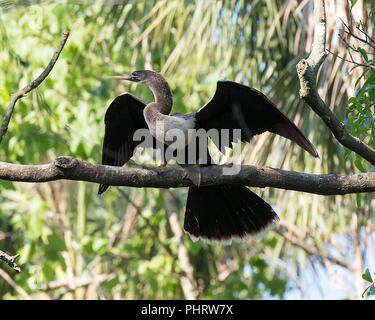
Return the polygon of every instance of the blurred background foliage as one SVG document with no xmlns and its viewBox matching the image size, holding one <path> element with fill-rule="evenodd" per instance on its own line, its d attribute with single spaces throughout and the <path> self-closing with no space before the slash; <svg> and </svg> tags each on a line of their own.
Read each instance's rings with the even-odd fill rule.
<svg viewBox="0 0 375 320">
<path fill-rule="evenodd" d="M 104 114 L 111 100 L 122 91 L 129 91 L 146 101 L 152 101 L 152 94 L 147 88 L 102 77 L 145 68 L 160 71 L 169 81 L 174 97 L 174 111 L 191 112 L 201 107 L 214 94 L 217 79 L 228 79 L 246 84 L 265 92 L 301 129 L 318 149 L 321 158 L 316 160 L 285 139 L 264 133 L 244 148 L 244 163 L 271 166 L 291 170 L 315 173 L 346 173 L 375 169 L 337 143 L 323 123 L 298 97 L 299 84 L 295 69 L 296 63 L 310 52 L 313 33 L 313 0 L 276 0 L 252 1 L 238 0 L 217 1 L 187 0 L 131 1 L 42 1 L 0 0 L 0 110 L 3 115 L 11 93 L 26 85 L 44 69 L 53 53 L 63 30 L 70 30 L 70 37 L 53 71 L 40 87 L 18 102 L 7 133 L 1 145 L 0 154 L 2 161 L 26 164 L 48 163 L 61 154 L 101 163 L 101 146 L 104 134 Z M 20 253 L 21 274 L 16 274 L 2 263 L 0 270 L 0 298 L 5 299 L 182 299 L 186 298 L 219 299 L 304 298 L 319 297 L 360 298 L 366 284 L 361 276 L 367 266 L 374 271 L 374 229 L 375 201 L 372 194 L 327 197 L 274 189 L 253 189 L 275 207 L 281 218 L 280 224 L 260 237 L 229 246 L 194 243 L 182 231 L 186 189 L 157 190 L 113 187 L 101 197 L 97 196 L 97 184 L 63 181 L 40 184 L 13 183 L 0 180 L 0 249 L 13 254 Z M 374 147 L 374 70 L 358 68 L 330 54 L 319 74 L 319 93 L 352 132 Z M 327 47 L 344 58 L 347 49 L 339 40 L 343 20 L 349 20 L 349 6 L 343 0 L 329 0 L 327 4 Z M 363 22 L 370 34 L 374 34 L 373 1 L 357 0 L 352 11 L 354 20 Z"/>
</svg>

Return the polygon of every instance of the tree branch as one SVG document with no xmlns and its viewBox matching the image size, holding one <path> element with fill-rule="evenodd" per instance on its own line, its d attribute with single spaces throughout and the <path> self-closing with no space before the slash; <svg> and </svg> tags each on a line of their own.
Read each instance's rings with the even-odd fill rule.
<svg viewBox="0 0 375 320">
<path fill-rule="evenodd" d="M 51 291 L 67 287 L 69 288 L 69 291 L 73 291 L 79 288 L 88 286 L 93 284 L 107 282 L 115 278 L 116 274 L 100 274 L 91 276 L 86 273 L 85 272 L 82 276 L 73 278 L 73 282 L 66 279 L 52 281 L 48 283 L 41 284 L 38 288 L 38 290 L 47 291 Z M 68 292 L 64 292 L 65 295 Z M 96 281 L 92 278 L 94 277 Z"/>
<path fill-rule="evenodd" d="M 314 37 L 312 49 L 310 56 L 306 59 L 302 59 L 297 65 L 297 71 L 300 81 L 300 96 L 322 119 L 338 141 L 344 146 L 358 154 L 375 166 L 375 150 L 347 132 L 344 125 L 335 115 L 324 102 L 319 95 L 316 84 L 316 76 L 318 71 L 326 56 L 325 48 L 326 44 L 326 25 L 325 4 L 325 0 L 314 0 L 314 10 L 315 22 Z"/>
<path fill-rule="evenodd" d="M 314 0 L 314 34 L 312 46 L 312 50 L 309 57 L 308 57 L 307 61 L 312 68 L 315 74 L 316 75 L 321 65 L 324 61 L 327 55 L 325 51 L 326 41 L 326 21 L 325 4 L 325 0 Z"/>
<path fill-rule="evenodd" d="M 64 31 L 61 37 L 57 48 L 54 54 L 49 63 L 43 72 L 34 80 L 29 84 L 22 89 L 15 93 L 10 95 L 11 98 L 0 129 L 0 144 L 7 131 L 10 120 L 16 103 L 19 99 L 24 97 L 28 93 L 32 90 L 38 87 L 44 80 L 52 70 L 66 42 L 69 35 L 69 31 Z"/>
<path fill-rule="evenodd" d="M 326 260 L 350 270 L 350 266 L 344 261 L 334 257 L 330 255 L 326 252 L 322 252 L 322 251 L 315 247 L 310 238 L 299 238 L 298 235 L 294 236 L 290 235 L 287 231 L 286 233 L 284 228 L 277 227 L 271 231 L 273 231 L 283 237 L 287 241 L 293 245 L 298 247 L 302 249 L 311 256 L 314 256 L 318 258 L 322 259 L 323 263 Z M 303 239 L 303 241 L 299 241 L 298 239 Z"/>
<path fill-rule="evenodd" d="M 19 267 L 15 261 L 19 256 L 19 254 L 17 254 L 13 256 L 11 256 L 4 252 L 0 250 L 0 260 L 4 262 L 9 265 L 12 269 L 18 272 L 21 272 L 21 268 Z"/>
<path fill-rule="evenodd" d="M 340 59 L 346 62 L 348 62 L 354 64 L 358 66 L 366 67 L 370 68 L 375 69 L 375 66 L 370 65 L 368 64 L 364 64 L 354 60 L 353 59 L 351 55 L 351 60 L 345 59 L 347 58 L 342 57 L 335 53 L 327 49 L 328 52 Z"/>
<path fill-rule="evenodd" d="M 188 187 L 194 185 L 187 177 L 185 169 L 168 167 L 146 168 L 131 168 L 100 165 L 64 156 L 56 158 L 52 163 L 40 165 L 25 165 L 0 162 L 0 179 L 11 181 L 30 182 L 39 183 L 63 179 L 85 181 L 120 186 L 166 188 Z M 333 174 L 309 174 L 266 167 L 250 166 L 238 166 L 238 173 L 233 175 L 223 175 L 223 169 L 229 170 L 230 166 L 214 166 L 200 168 L 202 186 L 224 184 L 236 184 L 262 188 L 269 187 L 298 191 L 323 195 L 339 195 L 352 193 L 375 192 L 375 172 L 371 172 L 345 175 Z"/>
<path fill-rule="evenodd" d="M 15 289 L 24 300 L 32 300 L 32 297 L 20 286 L 10 277 L 8 273 L 1 268 L 0 269 L 0 277 L 4 279 L 9 285 Z"/>
</svg>

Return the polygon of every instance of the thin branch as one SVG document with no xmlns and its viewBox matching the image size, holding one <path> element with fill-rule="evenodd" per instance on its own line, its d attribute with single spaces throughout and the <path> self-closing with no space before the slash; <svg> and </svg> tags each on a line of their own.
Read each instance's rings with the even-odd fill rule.
<svg viewBox="0 0 375 320">
<path fill-rule="evenodd" d="M 125 199 L 127 199 L 128 203 L 126 211 L 121 220 L 118 224 L 118 229 L 114 233 L 109 240 L 108 251 L 112 249 L 116 242 L 117 238 L 120 238 L 120 244 L 125 244 L 126 240 L 129 236 L 131 231 L 136 223 L 136 215 L 140 212 L 142 212 L 143 199 L 142 195 L 137 195 L 133 201 L 123 190 L 119 189 L 120 192 Z"/>
<path fill-rule="evenodd" d="M 151 224 L 150 219 L 146 217 L 142 214 L 142 210 L 143 197 L 139 197 L 139 202 L 142 202 L 140 205 L 139 205 L 128 196 L 123 190 L 119 188 L 118 190 L 123 196 L 132 206 L 136 211 L 135 214 L 140 214 L 144 220 L 147 226 L 153 233 L 155 237 L 160 245 L 164 250 L 169 257 L 175 258 L 175 256 L 169 247 L 161 240 L 159 236 L 159 232 L 158 228 Z"/>
<path fill-rule="evenodd" d="M 71 286 L 67 287 L 59 294 L 52 299 L 56 300 L 61 300 L 67 293 L 72 292 L 80 288 L 86 287 L 90 285 L 92 285 L 96 286 L 104 282 L 108 282 L 109 281 L 115 277 L 114 275 L 96 275 L 98 276 L 90 277 L 90 282 L 84 282 L 86 280 L 81 280 L 82 282 L 80 283 L 76 283 L 72 288 Z M 80 281 L 79 278 L 78 281 Z"/>
<path fill-rule="evenodd" d="M 351 267 L 344 261 L 337 258 L 332 257 L 319 250 L 314 243 L 310 233 L 308 230 L 303 230 L 299 229 L 296 225 L 283 221 L 279 221 L 272 230 L 280 235 L 287 241 L 298 247 L 302 248 L 306 252 L 317 257 L 321 258 L 323 262 L 325 261 L 329 261 L 336 264 L 346 268 L 346 269 L 351 270 Z M 297 239 L 304 239 L 302 243 Z"/>
<path fill-rule="evenodd" d="M 69 35 L 69 31 L 64 31 L 61 37 L 57 48 L 54 54 L 49 63 L 43 72 L 34 80 L 29 84 L 17 92 L 10 95 L 11 98 L 0 129 L 0 144 L 7 131 L 9 123 L 16 103 L 19 99 L 24 97 L 28 93 L 39 86 L 46 78 L 53 68 L 66 42 Z"/>
<path fill-rule="evenodd" d="M 357 28 L 360 32 L 366 36 L 366 43 L 370 46 L 374 48 L 375 48 L 374 46 L 375 44 L 375 40 L 369 36 L 369 35 L 366 29 L 365 29 L 363 24 L 361 20 L 360 23 L 360 27 L 357 26 Z M 367 41 L 370 40 L 371 44 Z"/>
<path fill-rule="evenodd" d="M 77 253 L 82 260 L 84 266 L 84 270 L 86 270 L 88 275 L 92 277 L 96 289 L 100 300 L 105 300 L 100 284 L 95 282 L 94 274 L 89 267 L 89 264 L 82 251 L 80 246 L 71 229 L 64 221 L 62 214 L 52 214 L 57 218 L 56 221 L 59 226 L 64 232 L 64 237 L 68 237 L 72 252 Z M 69 267 L 70 262 L 70 258 L 69 253 L 66 251 L 61 253 L 63 257 L 67 266 L 67 271 L 72 270 L 70 276 L 68 271 L 68 278 L 74 278 L 74 269 Z M 63 211 L 58 211 L 59 213 L 63 213 Z"/>
<path fill-rule="evenodd" d="M 350 266 L 344 261 L 340 260 L 325 253 L 320 250 L 319 250 L 310 242 L 306 241 L 306 239 L 303 239 L 303 242 L 298 241 L 297 239 L 289 234 L 278 229 L 272 229 L 272 231 L 273 231 L 281 236 L 287 241 L 296 246 L 302 249 L 311 256 L 314 256 L 323 260 L 325 259 L 333 263 L 343 267 L 349 270 L 351 270 Z"/>
<path fill-rule="evenodd" d="M 93 284 L 107 282 L 115 278 L 116 274 L 100 274 L 91 276 L 85 273 L 78 277 L 74 277 L 73 282 L 67 279 L 55 280 L 48 283 L 41 284 L 38 288 L 38 290 L 45 291 L 51 291 L 67 287 L 72 291 L 82 287 L 86 287 Z M 93 278 L 95 278 L 95 282 Z"/>
<path fill-rule="evenodd" d="M 359 66 L 363 66 L 363 67 L 375 69 L 375 66 L 368 64 L 365 60 L 362 54 L 362 51 L 353 47 L 342 35 L 339 35 L 339 37 L 343 42 L 347 49 L 347 51 L 350 57 L 350 60 L 344 58 L 332 52 L 327 49 L 328 52 L 342 60 Z M 360 40 L 365 43 L 367 43 L 367 38 L 364 40 L 354 35 L 347 25 L 342 21 L 344 25 L 348 28 L 349 32 L 345 31 L 344 32 L 348 34 L 348 35 L 356 38 Z M 359 53 L 361 58 L 362 58 L 363 62 L 359 62 L 353 59 L 352 51 Z M 367 52 L 365 50 L 366 54 L 374 55 L 373 53 Z"/>
<path fill-rule="evenodd" d="M 40 165 L 25 165 L 0 162 L 0 179 L 12 181 L 39 183 L 63 179 L 92 182 L 117 186 L 143 187 L 166 188 L 189 187 L 194 185 L 187 176 L 185 169 L 168 167 L 146 168 L 130 168 L 100 165 L 64 156 L 56 158 L 52 163 Z M 370 172 L 344 175 L 336 174 L 310 174 L 284 170 L 268 167 L 227 165 L 219 166 L 200 167 L 201 186 L 224 184 L 236 184 L 262 188 L 267 187 L 298 191 L 322 195 L 339 195 L 352 193 L 375 192 L 375 172 Z M 231 175 L 222 174 L 229 169 L 239 173 Z"/>
<path fill-rule="evenodd" d="M 297 71 L 300 81 L 300 96 L 322 119 L 338 141 L 344 146 L 358 154 L 375 166 L 375 150 L 361 141 L 361 140 L 349 134 L 344 125 L 327 106 L 318 93 L 316 82 L 316 76 L 318 71 L 326 56 L 326 25 L 325 4 L 325 0 L 314 0 L 314 9 L 315 23 L 313 47 L 310 56 L 306 59 L 302 59 L 297 65 Z"/>
<path fill-rule="evenodd" d="M 344 61 L 354 64 L 358 66 L 368 67 L 374 69 L 375 69 L 375 66 L 369 65 L 370 64 L 365 64 L 355 61 L 352 57 L 351 55 L 351 60 L 345 59 L 347 58 L 342 57 L 335 53 L 327 49 L 327 51 L 331 54 Z"/>
<path fill-rule="evenodd" d="M 168 216 L 169 223 L 172 231 L 178 244 L 178 257 L 180 266 L 183 271 L 185 275 L 180 275 L 180 281 L 186 300 L 195 300 L 199 299 L 199 291 L 198 284 L 196 280 L 194 275 L 195 271 L 193 265 L 191 264 L 189 254 L 183 240 L 183 230 L 178 220 L 177 210 L 173 196 L 169 191 L 164 191 L 164 195 Z"/>
<path fill-rule="evenodd" d="M 21 268 L 19 267 L 15 261 L 19 256 L 19 254 L 17 254 L 13 256 L 9 255 L 6 253 L 0 250 L 0 260 L 4 262 L 9 265 L 12 269 L 18 272 L 21 272 Z"/>
<path fill-rule="evenodd" d="M 353 45 L 348 42 L 345 38 L 344 36 L 339 34 L 338 36 L 339 36 L 342 41 L 343 41 L 349 52 L 350 54 L 350 50 L 352 50 L 358 53 L 362 54 L 362 52 L 366 52 L 364 53 L 371 55 L 375 55 L 374 53 L 366 51 L 362 51 L 353 47 Z"/>
<path fill-rule="evenodd" d="M 348 299 L 352 300 L 356 297 L 354 297 L 350 288 L 348 285 L 349 283 L 345 282 L 339 275 L 332 264 L 332 262 L 327 259 L 323 259 L 323 262 L 326 267 L 328 272 L 331 276 L 335 283 L 339 284 L 343 290 L 346 294 L 348 298 Z"/>
<path fill-rule="evenodd" d="M 374 47 L 375 41 L 369 36 L 362 23 L 363 22 L 360 22 L 362 29 L 360 27 L 356 26 L 356 29 L 366 36 L 366 38 L 364 39 L 360 37 L 353 33 L 352 27 L 351 23 L 349 26 L 340 18 L 339 18 L 344 25 L 348 31 L 345 30 L 343 31 L 351 37 L 352 37 L 369 46 L 373 48 L 375 48 Z M 374 44 L 371 43 L 367 40 L 369 40 L 374 43 Z M 352 17 L 351 12 L 350 10 L 350 17 Z"/>
<path fill-rule="evenodd" d="M 350 1 L 351 0 L 346 0 L 347 6 L 349 9 L 349 24 L 350 30 L 352 30 L 353 22 L 352 9 L 351 11 L 352 7 Z M 342 20 L 341 18 L 338 19 Z"/>
<path fill-rule="evenodd" d="M 364 279 L 363 281 L 362 275 L 364 268 L 364 260 L 363 253 L 361 249 L 361 238 L 362 240 L 359 224 L 358 217 L 358 213 L 356 213 L 351 216 L 350 228 L 350 232 L 352 240 L 351 242 L 353 250 L 352 263 L 352 272 L 354 276 L 354 286 L 357 298 L 359 298 L 365 288 L 364 283 Z"/>
<path fill-rule="evenodd" d="M 191 300 L 196 300 L 199 296 L 199 292 L 197 288 L 197 285 L 193 276 L 193 268 L 190 263 L 187 250 L 183 242 L 182 237 L 183 233 L 179 223 L 176 226 L 176 220 L 178 223 L 178 220 L 175 208 L 174 208 L 173 212 L 169 214 L 169 221 L 173 232 L 179 244 L 178 256 L 176 257 L 166 244 L 160 240 L 157 229 L 152 225 L 148 219 L 142 216 L 145 220 L 148 227 L 152 230 L 158 241 L 168 255 L 174 259 L 179 258 L 181 267 L 185 275 L 177 275 L 180 280 L 181 286 L 184 292 L 186 299 Z M 136 213 L 142 213 L 141 207 L 142 203 L 139 204 L 134 201 L 122 190 L 118 189 L 120 192 L 129 203 L 132 207 L 136 209 Z M 168 201 L 172 201 L 170 193 L 165 193 L 166 197 Z"/>
<path fill-rule="evenodd" d="M 21 287 L 10 277 L 8 273 L 1 268 L 0 269 L 0 277 L 4 279 L 7 283 L 17 291 L 24 300 L 32 300 L 32 297 Z"/>
</svg>

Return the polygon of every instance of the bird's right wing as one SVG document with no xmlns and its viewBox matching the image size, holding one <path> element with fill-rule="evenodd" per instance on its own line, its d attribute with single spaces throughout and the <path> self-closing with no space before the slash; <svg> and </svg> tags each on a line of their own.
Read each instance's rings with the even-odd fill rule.
<svg viewBox="0 0 375 320">
<path fill-rule="evenodd" d="M 127 92 L 116 97 L 114 101 L 110 105 L 107 110 L 105 116 L 105 132 L 102 155 L 102 165 L 121 166 L 128 162 L 133 155 L 135 148 L 143 141 L 134 141 L 133 136 L 137 129 L 149 129 L 144 118 L 143 111 L 146 103 Z M 108 185 L 101 184 L 98 193 L 101 194 L 108 188 Z"/>
<path fill-rule="evenodd" d="M 211 100 L 196 113 L 196 119 L 198 123 L 198 128 L 202 128 L 206 130 L 215 129 L 219 130 L 226 129 L 232 130 L 237 129 L 241 129 L 241 141 L 246 142 L 250 140 L 253 136 L 268 131 L 280 135 L 293 141 L 305 150 L 315 157 L 319 157 L 316 149 L 291 120 L 285 115 L 261 92 L 253 88 L 244 85 L 229 81 L 218 81 L 215 94 Z M 229 142 L 224 143 L 220 137 L 219 141 L 214 142 L 221 151 L 225 153 L 225 147 L 231 147 L 231 142 L 236 142 L 231 130 L 229 133 Z"/>
</svg>

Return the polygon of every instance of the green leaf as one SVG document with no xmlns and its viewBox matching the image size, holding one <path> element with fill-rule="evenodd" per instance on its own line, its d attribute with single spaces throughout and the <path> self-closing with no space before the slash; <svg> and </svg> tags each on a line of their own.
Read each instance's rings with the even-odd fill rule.
<svg viewBox="0 0 375 320">
<path fill-rule="evenodd" d="M 373 71 L 372 70 L 370 74 L 364 83 L 363 86 L 370 84 L 375 84 L 375 72 Z M 363 74 L 366 75 L 364 74 L 369 73 L 365 71 Z"/>
<path fill-rule="evenodd" d="M 362 159 L 363 161 L 362 157 L 361 157 L 357 155 L 355 160 L 354 163 L 357 169 L 358 169 L 362 172 L 366 172 L 366 170 L 363 166 L 362 163 Z"/>
<path fill-rule="evenodd" d="M 35 242 L 28 242 L 30 243 L 26 243 L 22 250 L 20 254 L 20 257 L 18 262 L 21 266 L 22 265 L 28 262 L 31 258 L 35 251 Z"/>
<path fill-rule="evenodd" d="M 95 252 L 100 255 L 106 254 L 105 253 L 108 245 L 108 241 L 107 239 L 103 239 L 99 238 L 95 240 L 94 241 L 92 246 L 94 251 Z"/>
<path fill-rule="evenodd" d="M 356 100 L 361 103 L 360 98 L 362 97 L 363 93 L 370 90 L 375 88 L 375 84 L 370 83 L 365 85 L 364 85 L 361 89 L 357 91 L 356 96 Z"/>
<path fill-rule="evenodd" d="M 358 49 L 367 63 L 369 62 L 369 60 L 368 56 L 366 52 L 363 48 L 359 48 L 358 46 L 357 50 Z"/>
<path fill-rule="evenodd" d="M 62 251 L 66 250 L 66 246 L 65 243 L 58 233 L 57 229 L 54 228 L 53 233 L 47 236 L 47 243 L 45 251 L 46 256 L 48 259 L 53 261 L 61 259 L 61 254 L 60 256 L 61 251 Z"/>
<path fill-rule="evenodd" d="M 40 204 L 36 199 L 35 201 L 31 201 L 35 206 L 39 206 L 38 210 L 35 210 L 35 211 L 31 213 L 30 219 L 28 225 L 28 230 L 33 239 L 37 239 L 38 238 L 42 235 L 42 231 L 45 223 L 45 215 L 42 209 L 42 208 L 43 207 L 38 205 Z"/>
<path fill-rule="evenodd" d="M 356 104 L 357 103 L 357 99 L 355 97 L 351 97 L 347 102 L 347 104 L 351 104 L 352 103 Z"/>
<path fill-rule="evenodd" d="M 356 200 L 357 208 L 360 208 L 362 203 L 362 196 L 359 192 L 357 195 L 356 193 Z"/>
<path fill-rule="evenodd" d="M 371 136 L 374 143 L 375 141 L 375 122 L 373 122 L 371 132 Z"/>
<path fill-rule="evenodd" d="M 369 282 L 373 282 L 372 277 L 368 268 L 367 267 L 364 274 L 362 274 L 362 278 L 367 281 Z"/>
<path fill-rule="evenodd" d="M 345 149 L 343 158 L 345 163 L 346 162 L 347 162 L 352 152 L 353 151 L 349 149 Z"/>
<path fill-rule="evenodd" d="M 363 299 L 365 294 L 367 291 L 368 295 L 375 295 L 375 285 L 373 284 L 369 286 L 363 291 L 363 292 L 361 296 L 362 296 Z"/>
<path fill-rule="evenodd" d="M 375 286 L 373 285 L 372 284 L 369 288 L 368 293 L 370 295 L 375 295 Z"/>
<path fill-rule="evenodd" d="M 369 116 L 367 116 L 363 122 L 362 125 L 362 130 L 365 131 L 370 128 L 372 127 L 372 118 Z"/>
</svg>

